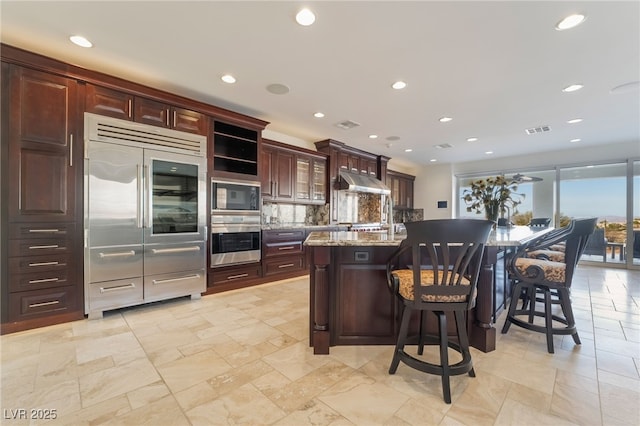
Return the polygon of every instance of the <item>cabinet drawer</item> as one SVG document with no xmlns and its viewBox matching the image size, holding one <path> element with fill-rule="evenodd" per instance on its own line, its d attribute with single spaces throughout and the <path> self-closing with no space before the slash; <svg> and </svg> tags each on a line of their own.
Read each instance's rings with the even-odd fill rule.
<svg viewBox="0 0 640 426">
<path fill-rule="evenodd" d="M 145 276 L 144 281 L 144 301 L 148 302 L 190 295 L 199 295 L 206 291 L 206 275 L 204 269 L 200 270 L 182 272 L 149 276 Z"/>
<path fill-rule="evenodd" d="M 28 256 L 9 258 L 9 274 L 14 275 L 27 273 L 44 272 L 56 272 L 65 270 L 68 266 L 69 259 L 69 255 L 59 255 L 34 256 Z"/>
<path fill-rule="evenodd" d="M 264 244 L 264 257 L 269 257 L 286 255 L 299 254 L 303 253 L 303 244 L 300 240 L 296 242 L 268 243 Z"/>
<path fill-rule="evenodd" d="M 23 239 L 9 240 L 9 247 L 8 251 L 9 257 L 13 257 L 39 255 L 48 255 L 71 254 L 73 247 L 73 241 L 64 237 L 49 237 L 51 238 L 33 239 Z"/>
<path fill-rule="evenodd" d="M 75 231 L 75 225 L 70 223 L 35 223 L 31 224 L 25 223 L 12 223 L 9 227 L 9 239 L 38 239 L 59 238 L 63 237 L 72 238 Z"/>
<path fill-rule="evenodd" d="M 255 279 L 261 277 L 261 265 L 258 261 L 258 263 L 226 268 L 215 268 L 211 274 L 212 276 L 214 285 Z"/>
<path fill-rule="evenodd" d="M 141 277 L 131 279 L 107 281 L 99 283 L 93 283 L 88 286 L 89 296 L 89 302 L 88 311 L 91 312 L 106 310 L 143 303 L 143 282 Z"/>
<path fill-rule="evenodd" d="M 8 280 L 10 285 L 8 287 L 10 292 L 16 292 L 67 286 L 75 283 L 75 273 L 73 268 L 62 268 L 58 270 L 44 271 L 31 273 L 17 274 L 10 275 Z"/>
<path fill-rule="evenodd" d="M 75 309 L 76 305 L 76 291 L 73 285 L 61 288 L 38 290 L 26 292 L 10 293 L 8 308 L 10 321 L 16 321 L 25 320 L 37 317 L 65 313 Z"/>
<path fill-rule="evenodd" d="M 265 276 L 268 276 L 280 274 L 284 274 L 296 271 L 301 271 L 305 269 L 304 255 L 298 255 L 296 256 L 281 257 L 273 259 L 264 259 L 263 262 Z"/>
<path fill-rule="evenodd" d="M 300 241 L 304 241 L 305 237 L 305 229 L 296 229 L 292 230 L 273 230 L 263 231 L 263 243 L 274 242 L 281 242 Z"/>
</svg>

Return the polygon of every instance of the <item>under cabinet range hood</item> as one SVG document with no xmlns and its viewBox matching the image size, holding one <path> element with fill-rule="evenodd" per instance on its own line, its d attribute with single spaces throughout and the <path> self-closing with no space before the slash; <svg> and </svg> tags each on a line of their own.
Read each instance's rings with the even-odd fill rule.
<svg viewBox="0 0 640 426">
<path fill-rule="evenodd" d="M 376 178 L 368 175 L 352 173 L 341 170 L 340 173 L 338 183 L 340 190 L 346 190 L 356 192 L 390 195 L 391 191 L 383 182 Z"/>
</svg>

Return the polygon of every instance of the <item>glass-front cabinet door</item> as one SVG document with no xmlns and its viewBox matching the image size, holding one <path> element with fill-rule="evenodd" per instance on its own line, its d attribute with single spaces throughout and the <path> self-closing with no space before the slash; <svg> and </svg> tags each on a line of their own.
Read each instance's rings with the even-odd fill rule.
<svg viewBox="0 0 640 426">
<path fill-rule="evenodd" d="M 310 161 L 308 158 L 304 158 L 298 157 L 296 161 L 296 200 L 303 201 L 310 200 L 311 196 L 310 191 L 311 191 L 310 178 Z"/>
<path fill-rule="evenodd" d="M 313 160 L 312 192 L 312 200 L 319 202 L 326 202 L 326 160 Z"/>
</svg>

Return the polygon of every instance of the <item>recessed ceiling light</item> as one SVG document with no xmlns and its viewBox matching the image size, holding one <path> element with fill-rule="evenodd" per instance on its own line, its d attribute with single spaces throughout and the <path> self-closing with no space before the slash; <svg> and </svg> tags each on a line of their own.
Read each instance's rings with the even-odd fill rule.
<svg viewBox="0 0 640 426">
<path fill-rule="evenodd" d="M 70 41 L 77 45 L 82 47 L 89 48 L 93 46 L 91 42 L 84 37 L 79 35 L 75 35 L 70 37 Z"/>
<path fill-rule="evenodd" d="M 408 85 L 403 81 L 397 81 L 392 84 L 392 88 L 398 90 L 403 89 Z"/>
<path fill-rule="evenodd" d="M 486 151 L 485 154 L 489 155 L 493 154 L 493 151 Z"/>
<path fill-rule="evenodd" d="M 267 91 L 273 94 L 281 95 L 286 94 L 288 93 L 290 89 L 285 85 L 281 84 L 271 84 L 266 87 Z"/>
<path fill-rule="evenodd" d="M 577 142 L 579 142 L 582 140 L 579 138 L 574 138 L 576 139 L 572 139 L 569 141 L 573 143 Z"/>
<path fill-rule="evenodd" d="M 297 23 L 303 26 L 308 26 L 312 25 L 315 21 L 315 17 L 314 13 L 310 10 L 306 8 L 305 8 L 301 10 L 296 14 L 296 19 Z"/>
<path fill-rule="evenodd" d="M 233 76 L 229 74 L 226 74 L 221 77 L 221 79 L 222 81 L 229 84 L 232 84 L 236 82 L 236 80 Z"/>
<path fill-rule="evenodd" d="M 372 134 L 368 136 L 370 139 L 374 139 L 378 138 L 378 135 L 374 134 Z"/>
<path fill-rule="evenodd" d="M 571 119 L 566 122 L 569 124 L 573 124 L 578 123 L 583 121 L 583 119 L 581 118 L 574 118 L 576 119 Z"/>
<path fill-rule="evenodd" d="M 412 152 L 413 150 L 409 148 L 404 150 L 406 152 Z"/>
<path fill-rule="evenodd" d="M 440 118 L 439 121 L 443 123 L 452 121 L 453 119 L 450 117 L 444 116 Z"/>
<path fill-rule="evenodd" d="M 471 137 L 467 139 L 467 142 L 474 142 L 478 140 L 478 138 L 476 137 Z"/>
<path fill-rule="evenodd" d="M 437 159 L 430 159 L 430 162 L 437 162 Z"/>
<path fill-rule="evenodd" d="M 573 84 L 569 86 L 568 86 L 561 90 L 564 92 L 573 92 L 579 90 L 583 88 L 583 85 L 579 84 Z"/>
<path fill-rule="evenodd" d="M 563 19 L 556 24 L 555 28 L 560 31 L 572 28 L 582 23 L 586 19 L 585 15 L 579 14 L 574 14 L 569 16 L 568 16 Z"/>
<path fill-rule="evenodd" d="M 320 112 L 316 112 L 315 114 L 314 112 L 314 117 L 318 118 L 322 118 L 325 117 L 324 113 Z"/>
</svg>

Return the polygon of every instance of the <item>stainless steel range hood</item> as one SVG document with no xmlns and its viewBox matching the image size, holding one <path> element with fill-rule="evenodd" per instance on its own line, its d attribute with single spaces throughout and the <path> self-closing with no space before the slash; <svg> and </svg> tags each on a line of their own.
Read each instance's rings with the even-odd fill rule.
<svg viewBox="0 0 640 426">
<path fill-rule="evenodd" d="M 341 170 L 339 178 L 339 190 L 346 190 L 356 192 L 390 195 L 391 191 L 383 182 L 372 176 L 353 173 Z"/>
</svg>

